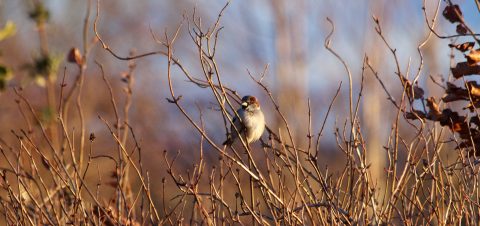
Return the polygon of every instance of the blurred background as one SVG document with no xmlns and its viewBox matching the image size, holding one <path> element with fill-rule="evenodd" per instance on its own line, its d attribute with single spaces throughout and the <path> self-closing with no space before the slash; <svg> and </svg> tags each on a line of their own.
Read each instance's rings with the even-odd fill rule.
<svg viewBox="0 0 480 226">
<path fill-rule="evenodd" d="M 238 92 L 240 96 L 255 95 L 260 99 L 269 126 L 277 132 L 282 124 L 266 94 L 249 76 L 247 70 L 258 78 L 268 64 L 268 70 L 263 82 L 272 92 L 295 132 L 296 142 L 305 148 L 308 129 L 308 99 L 311 103 L 313 134 L 318 133 L 335 92 L 342 81 L 341 91 L 327 122 L 320 144 L 320 165 L 342 166 L 341 153 L 336 146 L 334 134 L 335 128 L 342 128 L 348 117 L 348 78 L 342 63 L 324 48 L 324 41 L 332 28 L 325 18 L 330 18 L 335 25 L 331 47 L 346 61 L 353 75 L 354 100 L 358 97 L 363 60 L 366 55 L 394 97 L 400 98 L 401 91 L 392 55 L 375 32 L 372 14 L 379 18 L 384 35 L 397 52 L 402 72 L 412 78 L 420 63 L 417 47 L 426 37 L 429 32 L 422 9 L 423 1 L 391 1 L 361 0 L 357 1 L 317 0 L 240 0 L 230 2 L 222 17 L 216 57 L 224 84 Z M 151 37 L 150 28 L 162 39 L 165 31 L 172 35 L 182 21 L 184 22 L 173 52 L 192 75 L 201 78 L 201 70 L 196 47 L 189 35 L 185 17 L 191 18 L 194 7 L 206 28 L 213 24 L 227 1 L 195 0 L 101 0 L 98 31 L 106 43 L 119 55 L 126 56 L 132 51 L 140 53 L 164 49 Z M 151 172 L 153 190 L 159 187 L 159 179 L 166 176 L 162 157 L 164 149 L 170 156 L 181 150 L 177 163 L 179 168 L 191 169 L 199 157 L 199 135 L 175 106 L 167 102 L 169 95 L 166 74 L 167 61 L 164 56 L 154 55 L 136 60 L 130 122 L 142 148 L 144 168 Z M 12 87 L 23 87 L 25 95 L 39 113 L 48 116 L 48 109 L 44 109 L 47 98 L 43 87 L 27 68 L 41 52 L 37 29 L 29 14 L 34 8 L 35 1 L 0 0 L 0 27 L 11 21 L 16 25 L 16 34 L 0 42 L 0 64 L 11 69 L 14 75 L 0 95 L 0 137 L 3 143 L 15 144 L 11 131 L 27 127 L 25 121 L 21 119 Z M 129 70 L 128 62 L 116 59 L 97 43 L 92 47 L 87 64 L 83 101 L 87 134 L 94 132 L 97 138 L 95 153 L 113 153 L 114 144 L 106 127 L 97 116 L 113 121 L 114 117 L 109 94 L 95 60 L 103 65 L 119 103 L 124 101 L 122 74 Z M 56 86 L 58 92 L 64 71 L 67 88 L 71 87 L 78 72 L 76 65 L 66 62 L 66 56 L 72 47 L 82 48 L 82 29 L 88 1 L 44 0 L 44 4 L 50 15 L 46 27 L 48 51 L 58 59 Z M 367 140 L 369 161 L 381 173 L 386 160 L 384 150 L 396 113 L 383 90 L 370 71 L 366 69 L 363 97 L 360 108 L 362 127 Z M 225 128 L 210 90 L 200 88 L 189 82 L 176 67 L 173 71 L 173 84 L 177 95 L 183 95 L 183 104 L 197 121 L 201 110 L 208 134 L 220 145 L 225 139 Z M 424 65 L 419 81 L 428 96 L 439 96 L 443 90 L 431 82 L 430 75 L 439 81 L 447 80 L 451 66 L 450 51 L 447 45 L 450 41 L 432 37 L 423 49 Z M 454 2 L 460 4 L 466 20 L 473 28 L 478 27 L 480 18 L 473 0 Z M 455 34 L 455 28 L 441 16 L 443 5 L 439 10 L 435 28 L 439 34 Z M 427 0 L 425 4 L 428 21 L 434 16 L 438 1 Z M 216 153 L 209 153 L 206 145 L 207 166 L 215 165 L 218 157 Z M 91 25 L 95 16 L 96 2 L 92 1 L 90 21 Z M 94 40 L 93 27 L 89 26 L 89 40 Z M 74 116 L 69 129 L 76 129 Z M 454 41 L 460 43 L 462 38 Z"/>
</svg>

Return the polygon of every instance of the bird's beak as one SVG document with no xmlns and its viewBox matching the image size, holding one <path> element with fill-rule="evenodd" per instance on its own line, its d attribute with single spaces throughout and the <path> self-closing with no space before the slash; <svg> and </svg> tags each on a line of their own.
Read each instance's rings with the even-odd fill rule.
<svg viewBox="0 0 480 226">
<path fill-rule="evenodd" d="M 247 107 L 248 105 L 248 103 L 246 102 L 242 102 L 242 104 L 240 104 L 244 107 Z"/>
</svg>

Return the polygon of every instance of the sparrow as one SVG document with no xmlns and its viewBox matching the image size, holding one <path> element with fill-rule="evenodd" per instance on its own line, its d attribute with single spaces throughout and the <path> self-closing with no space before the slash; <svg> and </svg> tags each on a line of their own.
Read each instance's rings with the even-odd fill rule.
<svg viewBox="0 0 480 226">
<path fill-rule="evenodd" d="M 256 97 L 252 96 L 243 96 L 241 106 L 237 111 L 238 119 L 236 115 L 232 121 L 231 131 L 225 142 L 223 142 L 223 145 L 231 146 L 236 139 L 238 138 L 238 134 L 242 134 L 248 144 L 258 140 L 262 135 L 265 128 L 265 122 L 264 115 L 260 107 L 260 105 Z"/>
</svg>

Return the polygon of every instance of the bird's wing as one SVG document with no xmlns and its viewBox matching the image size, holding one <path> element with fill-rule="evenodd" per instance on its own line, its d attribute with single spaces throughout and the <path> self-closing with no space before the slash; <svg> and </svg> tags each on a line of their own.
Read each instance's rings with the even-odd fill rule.
<svg viewBox="0 0 480 226">
<path fill-rule="evenodd" d="M 240 134 L 244 133 L 245 129 L 245 128 L 242 122 L 235 116 L 232 120 L 231 131 L 230 129 L 230 134 L 227 138 L 227 140 L 223 142 L 223 145 L 232 145 L 234 141 L 238 136 L 239 132 Z M 237 112 L 241 118 L 242 116 L 242 114 L 241 113 L 237 111 Z M 237 132 L 238 129 L 238 134 Z"/>
<path fill-rule="evenodd" d="M 236 137 L 237 135 L 237 131 L 234 129 L 236 128 L 240 134 L 244 132 L 245 128 L 242 122 L 236 117 L 234 117 L 232 121 L 231 132 L 233 135 L 234 133 Z"/>
</svg>

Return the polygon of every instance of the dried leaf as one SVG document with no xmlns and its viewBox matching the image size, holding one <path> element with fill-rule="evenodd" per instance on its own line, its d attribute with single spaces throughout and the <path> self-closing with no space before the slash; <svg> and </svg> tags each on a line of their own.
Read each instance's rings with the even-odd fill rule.
<svg viewBox="0 0 480 226">
<path fill-rule="evenodd" d="M 468 109 L 470 112 L 474 112 L 476 110 L 474 109 L 480 108 L 480 102 L 477 101 L 472 104 L 471 102 L 465 107 L 462 109 L 464 110 Z"/>
<path fill-rule="evenodd" d="M 462 142 L 454 149 L 463 149 L 468 148 L 473 146 L 471 141 L 464 141 L 466 142 Z"/>
<path fill-rule="evenodd" d="M 470 119 L 470 124 L 474 124 L 478 127 L 480 127 L 480 120 L 478 115 L 474 116 L 473 115 Z"/>
<path fill-rule="evenodd" d="M 471 103 L 468 104 L 468 105 L 461 109 L 466 110 L 467 108 L 470 112 L 474 112 L 475 108 L 479 107 L 477 106 L 475 106 Z"/>
<path fill-rule="evenodd" d="M 461 23 L 457 25 L 456 30 L 457 34 L 463 35 L 467 34 L 468 31 L 464 24 Z"/>
<path fill-rule="evenodd" d="M 439 108 L 436 102 L 434 97 L 430 97 L 428 98 L 427 99 L 427 105 L 430 109 L 431 111 L 440 112 Z"/>
<path fill-rule="evenodd" d="M 480 62 L 480 49 L 474 50 L 472 49 L 468 55 L 465 55 L 465 59 L 466 58 L 468 63 L 471 64 L 475 64 L 479 62 Z"/>
<path fill-rule="evenodd" d="M 452 111 L 452 110 L 447 108 L 442 111 L 442 116 L 439 121 L 442 126 L 449 126 L 452 130 L 457 131 L 459 130 L 456 128 L 454 124 L 459 123 L 465 123 L 466 125 L 466 118 L 465 116 L 461 116 L 456 112 Z M 454 130 L 455 129 L 457 129 L 458 130 Z M 457 127 L 459 126 L 458 124 Z"/>
<path fill-rule="evenodd" d="M 83 62 L 82 55 L 79 50 L 78 48 L 72 48 L 69 52 L 68 56 L 67 57 L 68 62 L 75 63 L 78 65 L 82 65 Z"/>
<path fill-rule="evenodd" d="M 454 83 L 448 82 L 447 83 L 447 89 L 455 89 L 460 87 L 457 87 Z"/>
<path fill-rule="evenodd" d="M 413 89 L 414 93 L 413 92 L 414 99 L 419 99 L 423 98 L 424 94 L 424 90 L 420 87 L 418 85 L 413 87 L 415 88 Z"/>
<path fill-rule="evenodd" d="M 452 23 L 459 22 L 461 22 L 463 19 L 462 13 L 459 6 L 455 4 L 456 5 L 450 5 L 446 6 L 443 12 L 443 16 L 449 21 Z"/>
<path fill-rule="evenodd" d="M 458 88 L 455 84 L 448 82 L 447 83 L 446 95 L 441 99 L 445 102 L 449 102 L 461 100 L 469 100 L 469 95 L 467 90 L 463 88 L 459 87 Z"/>
<path fill-rule="evenodd" d="M 467 62 L 460 62 L 453 68 L 451 68 L 452 73 L 454 77 L 458 79 L 459 78 L 463 76 L 478 74 L 480 74 L 480 65 L 472 65 Z"/>
<path fill-rule="evenodd" d="M 455 48 L 460 51 L 463 52 L 465 52 L 469 50 L 472 50 L 475 44 L 475 42 L 465 42 L 465 43 L 454 45 L 456 44 L 449 44 L 449 47 L 454 48 Z"/>
<path fill-rule="evenodd" d="M 412 84 L 409 80 L 402 76 L 402 78 L 401 76 L 402 82 L 405 87 L 407 95 L 411 98 L 413 97 L 415 99 L 419 99 L 423 98 L 424 92 L 424 91 L 422 88 L 417 85 L 413 86 L 413 90 L 412 88 Z"/>
<path fill-rule="evenodd" d="M 450 128 L 452 131 L 460 133 L 462 136 L 462 134 L 466 134 L 468 135 L 468 131 L 467 133 L 464 132 L 467 130 L 468 130 L 468 125 L 465 123 L 459 122 L 455 122 L 450 125 Z"/>
<path fill-rule="evenodd" d="M 471 140 L 469 139 L 473 138 L 475 142 L 478 142 L 478 138 L 479 140 L 480 138 L 478 134 L 478 130 L 474 129 L 470 129 L 468 124 L 466 122 L 465 125 L 465 129 L 462 131 L 457 132 L 460 134 L 460 138 L 466 140 Z"/>
<path fill-rule="evenodd" d="M 472 112 L 477 108 L 479 108 L 480 106 L 480 85 L 475 81 L 470 81 L 466 83 L 467 90 L 465 90 L 467 94 L 465 95 L 465 99 L 467 100 L 471 100 L 469 104 L 464 108 L 462 109 L 468 109 Z"/>
<path fill-rule="evenodd" d="M 480 144 L 478 140 L 474 140 L 474 142 L 473 142 L 469 139 L 464 139 L 466 140 L 462 142 L 454 149 L 469 149 L 468 157 L 478 156 L 477 157 L 480 155 Z M 477 152 L 474 152 L 475 151 Z"/>
<path fill-rule="evenodd" d="M 470 81 L 469 83 L 468 81 L 466 85 L 469 91 L 470 91 L 470 95 L 474 96 L 473 97 L 473 98 L 478 97 L 480 97 L 480 85 L 478 85 L 476 81 Z"/>
<path fill-rule="evenodd" d="M 461 100 L 468 100 L 468 98 L 453 93 L 451 94 L 446 94 L 443 98 L 442 96 L 442 101 L 447 103 L 450 102 Z"/>
<path fill-rule="evenodd" d="M 412 112 L 408 112 L 405 114 L 405 118 L 408 119 L 415 120 L 420 119 L 424 119 L 426 118 L 426 114 L 424 112 L 417 110 L 412 110 Z"/>
<path fill-rule="evenodd" d="M 430 97 L 428 98 L 427 99 L 427 105 L 430 110 L 427 115 L 427 118 L 432 120 L 437 121 L 442 117 L 442 113 L 441 113 L 437 103 L 436 102 L 434 98 L 435 97 Z"/>
</svg>

